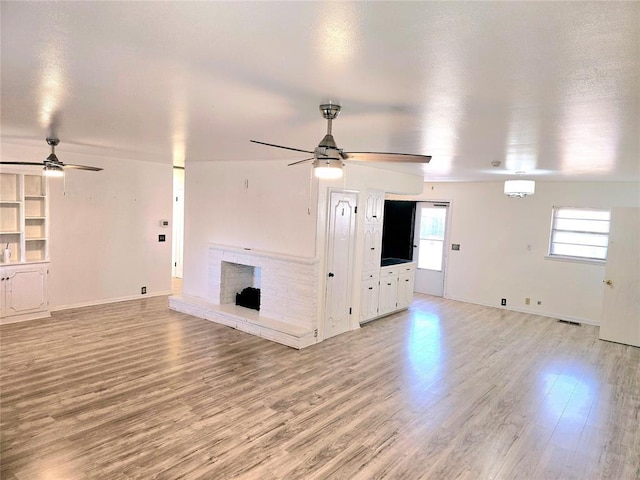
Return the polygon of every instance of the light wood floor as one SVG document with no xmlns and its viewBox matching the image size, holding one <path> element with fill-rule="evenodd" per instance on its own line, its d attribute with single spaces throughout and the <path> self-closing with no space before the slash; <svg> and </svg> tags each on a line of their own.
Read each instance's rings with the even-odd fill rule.
<svg viewBox="0 0 640 480">
<path fill-rule="evenodd" d="M 361 479 L 638 479 L 640 475 L 640 349 L 597 340 L 597 327 L 565 325 L 550 319 L 417 295 L 411 310 L 373 323 L 300 352 L 229 328 L 168 310 L 165 297 L 58 312 L 50 319 L 1 326 L 1 476 L 2 480 L 33 479 Z"/>
</svg>

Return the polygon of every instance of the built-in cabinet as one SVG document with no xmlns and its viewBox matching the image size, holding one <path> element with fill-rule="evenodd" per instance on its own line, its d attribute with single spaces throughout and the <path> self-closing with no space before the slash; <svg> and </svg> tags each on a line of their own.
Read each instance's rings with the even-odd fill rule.
<svg viewBox="0 0 640 480">
<path fill-rule="evenodd" d="M 400 309 L 408 308 L 411 304 L 414 294 L 415 272 L 416 264 L 412 262 L 407 264 L 397 265 L 399 271 L 398 276 L 397 304 L 397 308 Z"/>
<path fill-rule="evenodd" d="M 415 264 L 410 262 L 385 267 L 381 267 L 382 236 L 384 220 L 384 192 L 376 190 L 368 190 L 365 202 L 365 219 L 362 276 L 361 282 L 360 323 L 368 321 L 406 308 L 410 305 L 413 295 Z"/>
<path fill-rule="evenodd" d="M 0 176 L 0 303 L 0 317 L 3 322 L 48 316 L 47 282 L 49 249 L 48 202 L 48 186 L 46 178 L 40 174 L 23 172 L 19 170 L 5 170 L 4 166 Z"/>
<path fill-rule="evenodd" d="M 48 316 L 48 306 L 47 285 L 48 263 L 34 263 L 28 264 L 0 267 L 0 318 L 7 319 L 11 317 L 23 320 Z"/>
</svg>

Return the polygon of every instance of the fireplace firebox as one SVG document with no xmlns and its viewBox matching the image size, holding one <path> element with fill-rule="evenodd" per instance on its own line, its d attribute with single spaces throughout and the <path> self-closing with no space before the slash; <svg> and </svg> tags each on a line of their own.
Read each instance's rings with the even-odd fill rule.
<svg viewBox="0 0 640 480">
<path fill-rule="evenodd" d="M 235 304 L 239 306 L 260 311 L 260 300 L 261 268 L 255 266 L 223 261 L 221 264 L 221 304 Z"/>
<path fill-rule="evenodd" d="M 236 305 L 255 310 L 260 310 L 260 288 L 248 287 L 242 290 L 241 292 L 236 294 Z"/>
</svg>

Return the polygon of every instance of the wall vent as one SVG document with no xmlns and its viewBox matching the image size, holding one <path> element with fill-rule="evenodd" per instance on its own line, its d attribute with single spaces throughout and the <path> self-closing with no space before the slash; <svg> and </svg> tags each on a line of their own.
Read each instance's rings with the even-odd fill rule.
<svg viewBox="0 0 640 480">
<path fill-rule="evenodd" d="M 562 323 L 575 326 L 581 326 L 581 323 L 567 320 L 563 320 L 561 319 L 557 321 L 559 322 L 557 323 Z"/>
</svg>

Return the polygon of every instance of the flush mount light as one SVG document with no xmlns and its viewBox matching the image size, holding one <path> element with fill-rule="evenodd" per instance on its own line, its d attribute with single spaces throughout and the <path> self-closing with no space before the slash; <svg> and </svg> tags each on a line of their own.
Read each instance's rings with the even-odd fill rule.
<svg viewBox="0 0 640 480">
<path fill-rule="evenodd" d="M 535 181 L 531 180 L 507 180 L 504 184 L 504 194 L 512 198 L 521 198 L 525 197 L 529 195 L 533 195 L 535 191 Z"/>
<path fill-rule="evenodd" d="M 337 179 L 342 177 L 343 173 L 342 167 L 343 167 L 342 161 L 338 159 L 328 158 L 326 159 L 317 159 L 313 161 L 313 168 L 315 177 L 321 179 Z"/>
</svg>

